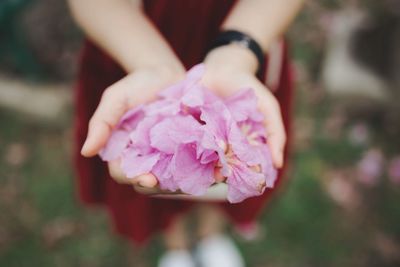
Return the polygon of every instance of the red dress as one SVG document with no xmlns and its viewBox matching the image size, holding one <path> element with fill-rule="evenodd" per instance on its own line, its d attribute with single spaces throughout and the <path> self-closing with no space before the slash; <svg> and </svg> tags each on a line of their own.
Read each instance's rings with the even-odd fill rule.
<svg viewBox="0 0 400 267">
<path fill-rule="evenodd" d="M 122 185 L 117 183 L 109 176 L 106 164 L 97 157 L 91 158 L 84 158 L 78 153 L 86 137 L 88 122 L 98 104 L 103 90 L 126 75 L 122 68 L 112 59 L 88 40 L 83 48 L 76 90 L 75 145 L 74 159 L 77 175 L 77 181 L 80 197 L 83 202 L 89 204 L 102 204 L 108 209 L 117 232 L 137 242 L 142 243 L 148 239 L 153 233 L 168 226 L 175 216 L 189 209 L 195 203 L 189 201 L 156 199 L 135 192 L 130 185 Z M 202 61 L 207 47 L 217 34 L 220 25 L 235 1 L 195 0 L 145 0 L 144 9 L 147 15 L 164 36 L 184 64 L 188 68 Z M 272 75 L 277 77 L 275 84 L 268 84 L 276 89 L 275 94 L 280 103 L 287 132 L 290 132 L 289 118 L 292 94 L 292 82 L 290 68 L 288 61 L 286 45 L 282 41 L 281 51 L 282 56 L 278 68 L 274 67 Z M 268 190 L 261 196 L 249 199 L 239 204 L 218 203 L 235 224 L 242 224 L 249 223 L 254 221 L 273 191 L 282 183 L 280 177 L 274 190 Z M 258 77 L 264 81 L 266 77 Z"/>
</svg>

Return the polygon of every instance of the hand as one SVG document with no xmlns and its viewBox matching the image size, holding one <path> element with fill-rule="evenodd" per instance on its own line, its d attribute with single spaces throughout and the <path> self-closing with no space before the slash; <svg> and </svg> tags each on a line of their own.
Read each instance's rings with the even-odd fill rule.
<svg viewBox="0 0 400 267">
<path fill-rule="evenodd" d="M 254 76 L 257 68 L 257 58 L 246 48 L 233 44 L 232 45 L 224 46 L 211 50 L 204 61 L 206 68 L 206 73 L 203 81 L 206 86 L 221 96 L 229 96 L 233 94 L 238 90 L 249 87 L 253 89 L 258 99 L 258 107 L 265 117 L 265 126 L 267 130 L 268 143 L 275 168 L 281 168 L 283 165 L 283 153 L 286 140 L 286 136 L 282 119 L 279 103 L 270 91 Z"/>
<path fill-rule="evenodd" d="M 127 76 L 106 89 L 96 110 L 89 123 L 88 135 L 80 153 L 86 157 L 94 156 L 101 150 L 108 140 L 112 131 L 126 111 L 143 103 L 146 103 L 154 99 L 158 91 L 169 85 L 174 83 L 183 78 L 185 72 L 183 67 L 179 65 L 176 67 L 165 68 L 155 67 L 149 67 L 137 70 Z M 156 178 L 151 174 L 146 174 L 134 179 L 127 179 L 120 168 L 119 162 L 115 161 L 109 163 L 109 170 L 110 174 L 116 181 L 146 187 L 155 187 L 157 183 Z"/>
</svg>

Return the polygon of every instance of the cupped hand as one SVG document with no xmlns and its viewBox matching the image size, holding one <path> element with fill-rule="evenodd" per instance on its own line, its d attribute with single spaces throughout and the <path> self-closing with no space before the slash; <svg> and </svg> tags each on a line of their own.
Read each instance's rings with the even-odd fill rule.
<svg viewBox="0 0 400 267">
<path fill-rule="evenodd" d="M 156 96 L 157 92 L 169 85 L 174 83 L 183 78 L 185 73 L 183 67 L 168 68 L 164 67 L 150 67 L 139 69 L 128 75 L 105 90 L 103 94 L 100 102 L 94 114 L 90 120 L 88 128 L 88 135 L 80 153 L 86 157 L 91 157 L 97 155 L 107 142 L 110 136 L 112 131 L 118 123 L 120 119 L 126 111 L 141 104 L 151 102 Z M 156 178 L 151 174 L 142 175 L 133 179 L 126 178 L 120 167 L 119 161 L 113 161 L 108 163 L 109 170 L 110 174 L 117 182 L 138 185 L 144 187 L 154 187 L 158 184 Z"/>
<path fill-rule="evenodd" d="M 279 104 L 277 100 L 268 88 L 257 79 L 255 75 L 257 64 L 257 59 L 248 49 L 237 45 L 230 45 L 217 48 L 211 51 L 206 57 L 204 62 L 206 66 L 206 73 L 203 79 L 205 86 L 209 88 L 219 95 L 225 97 L 229 96 L 244 88 L 252 88 L 258 99 L 258 108 L 263 114 L 265 119 L 264 123 L 267 130 L 268 144 L 274 165 L 277 169 L 283 167 L 284 149 L 286 141 L 286 136 Z"/>
</svg>

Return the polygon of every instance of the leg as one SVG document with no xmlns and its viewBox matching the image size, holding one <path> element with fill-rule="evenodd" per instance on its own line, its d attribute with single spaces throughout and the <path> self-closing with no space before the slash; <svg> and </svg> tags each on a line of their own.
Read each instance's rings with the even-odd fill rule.
<svg viewBox="0 0 400 267">
<path fill-rule="evenodd" d="M 190 245 L 189 238 L 186 231 L 186 218 L 183 216 L 179 216 L 174 222 L 164 233 L 164 240 L 166 251 L 159 261 L 159 267 L 194 267 L 195 265 L 190 254 L 189 249 Z"/>
<path fill-rule="evenodd" d="M 226 220 L 224 216 L 220 210 L 216 207 L 212 205 L 202 204 L 198 206 L 198 226 L 197 233 L 200 238 L 204 238 L 222 233 L 226 225 Z"/>
<path fill-rule="evenodd" d="M 224 232 L 227 222 L 222 212 L 218 207 L 211 205 L 200 205 L 198 211 L 198 228 L 197 232 L 199 237 L 199 241 L 196 250 L 196 258 L 201 266 L 214 267 L 244 267 L 245 265 L 240 253 L 236 247 L 233 241 L 229 236 L 224 234 Z"/>
<path fill-rule="evenodd" d="M 165 232 L 163 237 L 164 239 L 164 243 L 166 247 L 166 249 L 171 250 L 185 250 L 189 249 L 189 238 L 186 231 L 185 227 L 186 223 L 186 218 L 183 216 L 179 216 L 175 221 Z"/>
</svg>

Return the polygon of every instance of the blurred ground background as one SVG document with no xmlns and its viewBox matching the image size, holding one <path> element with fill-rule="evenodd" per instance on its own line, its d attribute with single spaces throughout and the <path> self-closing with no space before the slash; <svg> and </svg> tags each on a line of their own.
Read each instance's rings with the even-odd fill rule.
<svg viewBox="0 0 400 267">
<path fill-rule="evenodd" d="M 294 137 L 294 151 L 287 187 L 265 212 L 259 225 L 251 225 L 235 236 L 250 266 L 288 267 L 293 266 L 320 266 L 385 267 L 400 266 L 400 106 L 398 102 L 400 79 L 400 4 L 398 0 L 372 1 L 353 1 L 325 0 L 309 2 L 290 31 L 297 83 Z M 51 1 L 1 0 L 0 5 L 0 260 L 0 266 L 153 266 L 161 250 L 160 241 L 156 238 L 147 249 L 134 248 L 126 241 L 113 235 L 107 216 L 103 211 L 83 208 L 75 198 L 73 173 L 71 163 L 72 87 L 81 38 L 81 34 L 74 26 L 63 1 Z"/>
</svg>

